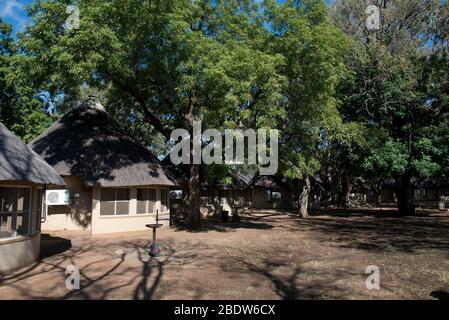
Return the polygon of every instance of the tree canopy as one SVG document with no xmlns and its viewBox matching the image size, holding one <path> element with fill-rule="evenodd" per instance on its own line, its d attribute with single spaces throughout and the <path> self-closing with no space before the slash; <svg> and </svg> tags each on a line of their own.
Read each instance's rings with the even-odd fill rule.
<svg viewBox="0 0 449 320">
<path fill-rule="evenodd" d="M 371 141 L 368 148 L 354 148 L 352 152 L 346 152 L 343 162 L 358 152 L 359 156 L 356 160 L 360 167 L 360 174 L 373 178 L 389 176 L 396 180 L 399 211 L 404 214 L 413 214 L 414 210 L 410 181 L 414 178 L 444 178 L 447 174 L 446 167 L 441 165 L 447 162 L 447 132 L 443 133 L 447 125 L 448 118 L 447 89 L 447 34 L 441 31 L 447 27 L 447 2 L 435 0 L 423 1 L 412 0 L 390 1 L 374 1 L 380 11 L 380 25 L 378 30 L 370 30 L 364 27 L 363 5 L 358 1 L 336 1 L 333 8 L 333 21 L 352 39 L 352 49 L 346 63 L 351 72 L 346 80 L 340 83 L 338 93 L 341 113 L 345 120 L 359 122 L 365 126 Z"/>
<path fill-rule="evenodd" d="M 201 120 L 204 128 L 228 129 L 267 128 L 280 130 L 280 174 L 300 181 L 299 199 L 302 215 L 306 217 L 310 190 L 310 177 L 320 173 L 329 181 L 335 202 L 346 201 L 354 180 L 368 181 L 375 189 L 388 177 L 396 179 L 399 210 L 403 213 L 414 213 L 411 192 L 413 178 L 448 178 L 448 69 L 448 2 L 438 0 L 377 0 L 372 3 L 380 9 L 379 29 L 370 30 L 366 26 L 366 5 L 358 0 L 337 0 L 330 4 L 323 0 L 264 0 L 199 1 L 181 0 L 78 0 L 71 3 L 79 8 L 79 26 L 71 26 L 66 0 L 35 0 L 28 8 L 30 23 L 15 41 L 11 36 L 11 27 L 0 22 L 0 120 L 27 142 L 39 133 L 53 120 L 91 94 L 95 94 L 111 114 L 125 126 L 133 136 L 152 149 L 156 155 L 164 155 L 170 147 L 170 134 L 174 128 L 192 129 L 194 120 Z M 199 167 L 191 164 L 189 184 L 189 218 L 193 226 L 199 226 Z M 224 182 L 230 171 L 219 167 L 211 175 Z"/>
<path fill-rule="evenodd" d="M 0 18 L 0 121 L 26 142 L 32 139 L 44 129 L 52 121 L 44 111 L 42 102 L 37 97 L 33 88 L 29 86 L 26 79 L 21 73 L 18 73 L 15 67 L 15 63 L 22 58 L 18 53 L 17 45 L 11 35 L 12 29 L 10 25 L 3 23 Z"/>
</svg>

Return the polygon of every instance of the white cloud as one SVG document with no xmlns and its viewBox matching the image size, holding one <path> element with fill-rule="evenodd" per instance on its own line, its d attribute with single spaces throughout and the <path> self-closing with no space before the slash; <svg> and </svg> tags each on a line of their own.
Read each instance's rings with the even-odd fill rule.
<svg viewBox="0 0 449 320">
<path fill-rule="evenodd" d="M 21 27 L 25 22 L 25 19 L 23 15 L 20 15 L 21 11 L 22 13 L 24 9 L 24 4 L 19 0 L 0 0 L 0 17 L 3 19 L 9 18 L 11 20 L 18 23 Z"/>
</svg>

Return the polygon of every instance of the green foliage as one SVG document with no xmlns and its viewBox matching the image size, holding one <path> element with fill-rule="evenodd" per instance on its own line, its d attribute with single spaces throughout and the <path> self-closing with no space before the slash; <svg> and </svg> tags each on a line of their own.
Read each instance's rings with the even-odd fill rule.
<svg viewBox="0 0 449 320">
<path fill-rule="evenodd" d="M 160 154 L 166 152 L 164 142 L 172 128 L 189 127 L 185 116 L 191 112 L 203 121 L 203 128 L 279 128 L 281 135 L 281 166 L 289 176 L 296 177 L 319 170 L 318 154 L 319 146 L 329 140 L 357 139 L 360 135 L 356 123 L 344 124 L 339 114 L 334 96 L 336 86 L 345 69 L 342 60 L 346 43 L 345 37 L 329 22 L 325 1 L 288 1 L 281 4 L 275 1 L 205 1 L 172 0 L 156 1 L 126 0 L 119 1 L 79 0 L 75 2 L 80 8 L 80 29 L 64 30 L 66 0 L 39 0 L 30 8 L 29 13 L 34 22 L 19 38 L 25 57 L 21 66 L 36 90 L 49 92 L 52 98 L 63 92 L 65 98 L 58 107 L 63 111 L 73 107 L 85 92 L 91 90 L 101 93 L 101 98 L 107 109 L 137 137 Z"/>
<path fill-rule="evenodd" d="M 42 110 L 42 102 L 36 98 L 35 93 L 27 84 L 20 73 L 18 73 L 15 67 L 15 62 L 23 58 L 18 52 L 11 34 L 11 26 L 3 23 L 0 18 L 0 121 L 5 125 L 23 140 L 27 143 L 42 132 L 50 122 L 48 115 Z"/>
<path fill-rule="evenodd" d="M 211 184 L 219 184 L 226 185 L 228 186 L 232 184 L 232 179 L 231 177 L 232 173 L 232 169 L 230 166 L 224 165 L 217 165 L 213 164 L 213 165 L 208 166 L 206 172 L 206 181 Z"/>
<path fill-rule="evenodd" d="M 445 27 L 442 12 L 447 12 L 448 3 L 435 0 L 422 1 L 416 0 L 404 0 L 392 2 L 379 1 L 381 10 L 381 28 L 377 31 L 370 31 L 365 28 L 366 17 L 363 2 L 350 0 L 334 2 L 332 17 L 335 24 L 351 38 L 351 50 L 346 62 L 350 72 L 338 88 L 339 109 L 346 121 L 354 121 L 367 128 L 365 141 L 368 141 L 368 148 L 355 148 L 356 156 L 351 152 L 341 159 L 340 167 L 355 157 L 357 163 L 362 164 L 359 174 L 376 179 L 380 177 L 411 175 L 417 178 L 432 178 L 446 176 L 444 164 L 448 163 L 447 142 L 447 116 L 449 111 L 447 102 L 448 82 L 447 54 L 441 46 L 443 35 L 439 32 Z"/>
<path fill-rule="evenodd" d="M 49 92 L 52 97 L 64 93 L 64 100 L 58 107 L 62 112 L 75 106 L 86 87 L 102 92 L 102 100 L 108 110 L 133 132 L 138 138 L 162 152 L 161 137 L 167 138 L 171 128 L 189 127 L 185 117 L 193 106 L 193 115 L 203 120 L 203 128 L 214 127 L 219 129 L 252 126 L 276 126 L 277 115 L 282 113 L 277 102 L 281 97 L 281 85 L 284 79 L 278 72 L 279 65 L 283 63 L 282 56 L 265 52 L 264 42 L 266 31 L 259 22 L 258 3 L 254 1 L 196 1 L 178 0 L 148 1 L 134 0 L 112 1 L 80 0 L 76 2 L 80 9 L 80 29 L 66 30 L 62 27 L 67 17 L 65 13 L 66 1 L 37 0 L 28 12 L 35 22 L 20 37 L 20 43 L 26 56 L 22 64 L 22 69 L 37 90 Z"/>
<path fill-rule="evenodd" d="M 281 154 L 281 167 L 285 175 L 296 179 L 306 174 L 314 174 L 320 167 L 319 158 L 319 151 L 322 146 L 332 140 L 341 141 L 359 137 L 358 130 L 353 123 L 347 124 L 343 123 L 336 107 L 335 89 L 345 71 L 343 57 L 347 42 L 343 34 L 332 25 L 327 15 L 326 4 L 322 1 L 287 1 L 281 5 L 273 1 L 267 1 L 267 9 L 268 23 L 272 29 L 266 45 L 271 51 L 284 57 L 284 63 L 282 67 L 282 74 L 287 80 L 283 87 L 283 97 L 281 101 L 284 112 L 283 122 L 280 128 L 282 133 Z"/>
</svg>

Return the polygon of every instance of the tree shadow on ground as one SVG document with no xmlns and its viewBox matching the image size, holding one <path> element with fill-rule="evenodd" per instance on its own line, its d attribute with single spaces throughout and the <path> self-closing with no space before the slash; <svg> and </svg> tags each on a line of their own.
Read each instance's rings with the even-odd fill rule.
<svg viewBox="0 0 449 320">
<path fill-rule="evenodd" d="M 216 218 L 212 218 L 206 219 L 201 222 L 201 227 L 197 229 L 191 229 L 185 224 L 179 224 L 174 227 L 175 231 L 186 231 L 194 233 L 200 233 L 212 231 L 221 232 L 233 232 L 239 229 L 251 229 L 268 230 L 274 228 L 273 223 L 276 221 L 266 218 L 262 219 L 258 219 L 253 217 L 245 216 L 240 216 L 240 221 L 235 221 L 224 222 Z"/>
<path fill-rule="evenodd" d="M 448 300 L 449 302 L 449 294 L 448 292 L 439 290 L 440 291 L 432 291 L 430 294 L 430 296 L 436 299 L 441 300 Z"/>
<path fill-rule="evenodd" d="M 149 256 L 146 248 L 148 244 L 146 240 L 124 241 L 117 243 L 112 243 L 102 239 L 90 239 L 84 244 L 45 258 L 38 261 L 26 268 L 21 269 L 11 275 L 0 278 L 0 287 L 9 291 L 16 290 L 22 299 L 46 299 L 55 300 L 78 299 L 86 300 L 97 299 L 110 299 L 116 297 L 118 293 L 122 299 L 124 294 L 119 291 L 124 289 L 126 293 L 125 299 L 146 300 L 153 298 L 163 278 L 165 267 L 171 262 L 171 258 L 178 253 L 174 249 L 169 249 L 166 256 L 155 258 Z M 68 276 L 66 269 L 68 265 L 79 266 L 80 282 L 80 290 L 70 290 L 66 288 L 66 280 Z M 188 260 L 196 259 L 196 254 L 182 254 L 175 259 Z M 30 290 L 28 283 L 33 283 L 39 287 Z M 184 247 L 180 245 L 178 250 L 184 251 Z"/>
<path fill-rule="evenodd" d="M 392 251 L 397 251 L 410 253 L 420 250 L 435 250 L 447 252 L 449 249 L 449 217 L 407 217 L 403 218 L 393 217 L 389 215 L 377 215 L 371 212 L 366 213 L 358 211 L 352 214 L 350 212 L 333 214 L 332 212 L 327 212 L 326 215 L 320 215 L 316 213 L 308 219 L 302 219 L 296 216 L 291 215 L 296 224 L 293 228 L 299 227 L 302 230 L 319 232 L 317 234 L 318 240 L 327 242 L 331 241 L 336 246 L 344 248 L 360 249 L 373 252 Z"/>
<path fill-rule="evenodd" d="M 268 259 L 264 259 L 258 263 L 253 262 L 249 262 L 242 258 L 234 258 L 231 259 L 236 263 L 245 266 L 248 271 L 270 281 L 272 289 L 278 297 L 285 300 L 312 299 L 327 299 L 329 298 L 336 299 L 344 297 L 344 290 L 338 286 L 332 283 L 339 279 L 342 274 L 348 275 L 348 271 L 336 270 L 329 278 L 329 274 L 323 275 L 320 280 L 306 281 L 303 279 L 310 270 L 306 270 L 299 266 L 293 267 L 289 266 L 287 262 L 281 262 Z M 277 269 L 288 267 L 289 272 L 280 274 Z"/>
<path fill-rule="evenodd" d="M 48 234 L 42 234 L 41 237 L 40 250 L 40 254 L 39 259 L 41 259 L 55 255 L 69 250 L 72 246 L 71 240 L 64 238 L 52 236 Z"/>
</svg>

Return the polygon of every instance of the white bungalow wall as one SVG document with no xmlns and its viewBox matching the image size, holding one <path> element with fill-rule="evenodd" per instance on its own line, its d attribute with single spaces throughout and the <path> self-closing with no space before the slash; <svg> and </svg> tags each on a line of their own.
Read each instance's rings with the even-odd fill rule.
<svg viewBox="0 0 449 320">
<path fill-rule="evenodd" d="M 144 225 L 155 223 L 156 221 L 156 213 L 146 214 L 137 214 L 137 188 L 130 188 L 130 210 L 129 215 L 111 216 L 100 216 L 100 208 L 101 204 L 100 199 L 101 188 L 93 188 L 92 211 L 92 217 L 91 234 L 100 234 L 120 232 L 128 232 L 150 230 Z M 156 189 L 156 209 L 159 213 L 160 224 L 169 225 L 169 203 L 168 203 L 167 210 L 162 211 L 161 200 L 161 187 L 147 186 Z M 169 195 L 167 201 L 169 201 Z"/>
<path fill-rule="evenodd" d="M 74 231 L 90 231 L 91 226 L 92 198 L 92 188 L 85 186 L 82 178 L 69 176 L 70 177 L 64 177 L 66 187 L 72 195 L 76 194 L 80 196 L 73 200 L 69 206 L 49 206 L 46 215 L 42 224 L 42 230 L 47 231 L 67 230 Z"/>
<path fill-rule="evenodd" d="M 85 231 L 91 234 L 97 234 L 149 230 L 145 226 L 146 224 L 155 223 L 156 214 L 137 215 L 137 187 L 129 187 L 130 191 L 130 210 L 129 215 L 117 216 L 100 216 L 100 192 L 101 188 L 86 187 L 82 179 L 75 177 L 65 177 L 66 188 L 70 190 L 70 193 L 79 195 L 79 197 L 72 200 L 72 203 L 68 206 L 50 206 L 44 223 L 42 223 L 42 230 L 47 231 L 67 230 L 74 231 Z M 169 219 L 169 208 L 164 212 L 161 211 L 161 190 L 164 187 L 148 186 L 157 190 L 156 194 L 157 198 L 156 207 L 159 211 L 159 219 Z M 169 224 L 169 220 L 160 220 L 161 224 Z"/>
</svg>

